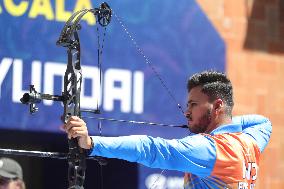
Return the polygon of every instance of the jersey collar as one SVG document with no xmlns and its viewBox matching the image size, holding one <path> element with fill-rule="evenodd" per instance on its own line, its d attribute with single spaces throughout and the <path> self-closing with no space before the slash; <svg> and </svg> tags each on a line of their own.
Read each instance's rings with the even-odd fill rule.
<svg viewBox="0 0 284 189">
<path fill-rule="evenodd" d="M 232 123 L 233 124 L 222 125 L 215 129 L 210 133 L 210 135 L 214 135 L 218 134 L 229 133 L 241 132 L 242 130 L 242 126 L 240 124 L 236 124 Z"/>
</svg>

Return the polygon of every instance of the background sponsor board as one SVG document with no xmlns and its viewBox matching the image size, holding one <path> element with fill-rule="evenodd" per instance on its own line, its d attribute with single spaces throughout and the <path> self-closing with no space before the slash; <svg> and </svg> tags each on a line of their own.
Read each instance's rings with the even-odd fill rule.
<svg viewBox="0 0 284 189">
<path fill-rule="evenodd" d="M 89 14 L 84 17 L 81 23 L 80 37 L 82 57 L 83 87 L 81 99 L 82 101 L 81 108 L 88 109 L 95 109 L 98 104 L 102 112 L 102 117 L 173 124 L 179 125 L 186 124 L 186 120 L 176 104 L 186 105 L 186 79 L 194 73 L 207 69 L 225 70 L 225 44 L 195 1 L 150 1 L 146 2 L 130 1 L 112 1 L 108 2 L 113 11 L 113 16 L 110 24 L 105 29 L 97 25 L 93 16 Z M 29 85 L 34 84 L 37 90 L 42 93 L 61 94 L 63 85 L 62 80 L 66 65 L 67 59 L 66 49 L 55 45 L 65 22 L 73 12 L 80 9 L 98 7 L 100 3 L 96 1 L 72 1 L 72 3 L 61 1 L 38 1 L 6 1 L 0 2 L 0 21 L 3 25 L 0 30 L 0 128 L 28 131 L 38 131 L 59 133 L 61 124 L 60 117 L 63 111 L 61 103 L 43 101 L 39 106 L 39 111 L 34 115 L 29 115 L 28 107 L 21 104 L 19 100 L 23 93 L 27 92 Z M 185 130 L 160 127 L 153 127 L 129 124 L 102 122 L 102 135 L 110 135 L 115 136 L 135 134 L 142 134 L 170 138 L 184 137 L 189 133 Z M 102 81 L 100 85 L 97 64 L 98 35 L 100 44 L 103 44 L 102 55 Z M 98 121 L 91 119 L 85 119 L 92 134 L 99 135 Z M 171 96 L 153 70 L 153 66 L 166 87 L 170 90 Z M 141 178 L 147 178 L 143 174 L 147 172 L 147 168 L 141 167 Z"/>
</svg>

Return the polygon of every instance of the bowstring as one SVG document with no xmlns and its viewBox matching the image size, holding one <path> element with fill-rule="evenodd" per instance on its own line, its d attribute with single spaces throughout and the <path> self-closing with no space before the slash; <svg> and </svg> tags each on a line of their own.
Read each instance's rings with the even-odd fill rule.
<svg viewBox="0 0 284 189">
<path fill-rule="evenodd" d="M 140 121 L 130 120 L 118 119 L 102 117 L 86 116 L 80 116 L 83 118 L 96 119 L 102 121 L 116 122 L 125 123 L 141 125 L 157 126 L 168 127 L 179 128 L 183 128 L 188 129 L 188 127 L 187 125 L 183 125 L 167 124 L 162 123 L 148 122 Z M 81 112 L 91 113 L 95 113 L 94 112 L 93 110 L 81 110 Z"/>
<path fill-rule="evenodd" d="M 154 189 L 152 188 L 157 186 L 157 183 L 160 178 L 163 174 L 164 171 L 165 173 L 165 169 L 164 169 L 160 172 L 159 176 L 158 176 L 150 187 L 149 189 Z"/>
<path fill-rule="evenodd" d="M 100 90 L 99 88 L 98 98 L 102 93 L 102 57 L 103 49 L 105 40 L 106 32 L 106 27 L 104 27 L 104 29 L 102 43 L 100 43 L 100 37 L 99 24 L 97 19 L 96 20 L 97 41 L 97 47 L 98 45 L 97 51 L 97 55 L 98 57 L 97 62 L 99 78 L 99 85 Z M 100 169 L 101 185 L 101 189 L 105 188 L 104 187 L 103 182 L 104 182 L 103 177 L 103 166 L 102 164 L 98 164 L 100 165 Z M 99 136 L 102 136 L 102 124 L 101 120 L 98 120 L 98 124 Z M 96 111 L 97 114 L 100 114 L 99 100 L 101 99 L 97 98 Z"/>
</svg>

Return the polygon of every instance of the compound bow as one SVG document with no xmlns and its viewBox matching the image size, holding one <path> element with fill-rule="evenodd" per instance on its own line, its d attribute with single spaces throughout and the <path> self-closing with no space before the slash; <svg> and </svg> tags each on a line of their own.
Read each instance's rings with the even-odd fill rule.
<svg viewBox="0 0 284 189">
<path fill-rule="evenodd" d="M 21 99 L 22 103 L 30 105 L 30 113 L 35 113 L 38 109 L 35 104 L 41 102 L 41 100 L 48 100 L 59 101 L 63 102 L 64 107 L 64 111 L 62 117 L 61 116 L 63 122 L 66 123 L 70 116 L 76 116 L 81 117 L 80 102 L 81 85 L 82 81 L 82 75 L 80 59 L 80 42 L 78 32 L 81 28 L 79 23 L 82 18 L 86 13 L 90 12 L 97 16 L 98 23 L 103 27 L 105 27 L 111 22 L 112 11 L 107 3 L 102 3 L 99 8 L 89 9 L 85 9 L 74 13 L 69 19 L 66 23 L 56 44 L 67 48 L 68 60 L 67 66 L 64 77 L 64 92 L 60 95 L 41 94 L 36 91 L 33 85 L 30 86 L 30 93 L 25 93 Z M 68 160 L 68 179 L 69 185 L 68 189 L 83 189 L 83 184 L 85 179 L 86 161 L 86 150 L 79 147 L 76 137 L 71 139 L 68 139 L 69 151 L 67 158 Z M 99 157 L 94 158 L 99 161 L 100 165 L 106 163 Z"/>
</svg>

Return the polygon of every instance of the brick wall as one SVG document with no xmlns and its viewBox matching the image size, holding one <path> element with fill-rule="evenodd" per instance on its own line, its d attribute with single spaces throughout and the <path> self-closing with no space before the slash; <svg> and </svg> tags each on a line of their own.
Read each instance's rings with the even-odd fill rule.
<svg viewBox="0 0 284 189">
<path fill-rule="evenodd" d="M 227 52 L 226 56 L 227 62 L 227 72 L 232 81 L 234 86 L 235 107 L 234 114 L 240 114 L 255 113 L 262 114 L 269 118 L 273 124 L 273 132 L 271 140 L 269 144 L 261 158 L 260 169 L 258 177 L 257 189 L 284 189 L 284 89 L 284 0 L 197 0 L 201 8 L 206 12 L 208 19 L 210 19 L 225 41 L 227 46 Z"/>
</svg>

